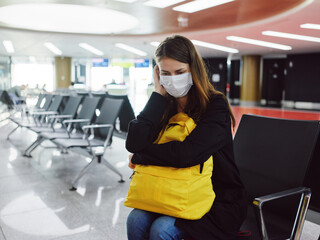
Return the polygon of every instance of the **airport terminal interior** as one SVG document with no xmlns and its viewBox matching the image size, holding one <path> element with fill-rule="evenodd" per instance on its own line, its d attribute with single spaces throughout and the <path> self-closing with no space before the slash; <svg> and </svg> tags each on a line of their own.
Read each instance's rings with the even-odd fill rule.
<svg viewBox="0 0 320 240">
<path fill-rule="evenodd" d="M 236 138 L 243 115 L 256 115 L 279 120 L 288 119 L 297 122 L 320 122 L 320 0 L 110 0 L 64 0 L 58 1 L 2 0 L 0 7 L 0 240 L 127 240 L 126 219 L 132 209 L 124 206 L 133 170 L 128 167 L 129 153 L 125 147 L 128 125 L 143 109 L 154 90 L 153 75 L 155 50 L 165 38 L 174 35 L 181 35 L 190 39 L 205 62 L 210 83 L 227 96 L 236 121 L 232 134 Z M 300 240 L 320 240 L 320 184 L 317 176 L 320 168 L 320 131 L 317 131 L 308 152 L 303 156 L 308 162 L 305 169 L 298 169 L 298 175 L 303 175 L 302 183 L 291 186 L 310 188 L 312 192 L 304 223 L 296 231 L 301 232 Z M 72 118 L 79 120 L 85 118 L 87 124 L 105 124 L 115 130 L 101 131 L 95 136 L 89 128 L 75 128 L 71 133 L 67 133 L 66 127 L 73 126 L 68 120 L 64 122 L 55 120 Z M 76 136 L 79 145 L 68 145 L 72 135 Z M 291 148 L 282 142 L 284 154 Z M 83 131 L 88 131 L 89 138 L 83 137 Z M 280 134 L 272 137 L 282 139 Z M 270 140 L 266 145 L 273 146 Z M 287 176 L 290 180 L 296 176 Z M 259 240 L 254 238 L 243 239 Z"/>
</svg>

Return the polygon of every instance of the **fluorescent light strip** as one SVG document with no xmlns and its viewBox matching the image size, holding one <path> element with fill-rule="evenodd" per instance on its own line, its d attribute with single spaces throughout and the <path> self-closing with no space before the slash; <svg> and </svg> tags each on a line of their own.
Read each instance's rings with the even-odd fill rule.
<svg viewBox="0 0 320 240">
<path fill-rule="evenodd" d="M 234 36 L 227 36 L 226 38 L 229 40 L 239 42 L 265 47 L 273 48 L 283 50 L 290 50 L 293 48 L 290 46 L 279 44 L 263 41 L 252 39 L 240 37 Z"/>
<path fill-rule="evenodd" d="M 158 47 L 160 44 L 160 42 L 150 42 L 150 46 L 151 45 L 155 47 Z"/>
<path fill-rule="evenodd" d="M 5 40 L 4 39 L 3 44 L 5 48 L 8 53 L 14 53 L 15 52 L 12 42 L 9 40 Z"/>
<path fill-rule="evenodd" d="M 144 5 L 151 6 L 151 7 L 164 8 L 169 6 L 174 5 L 181 2 L 183 2 L 186 0 L 150 0 L 145 2 L 144 1 Z"/>
<path fill-rule="evenodd" d="M 147 54 L 147 53 L 140 50 L 132 47 L 125 44 L 120 43 L 116 43 L 115 46 L 119 48 L 123 49 L 136 54 L 142 56 L 146 56 Z"/>
<path fill-rule="evenodd" d="M 264 35 L 279 37 L 293 39 L 297 40 L 301 40 L 315 42 L 320 42 L 320 38 L 308 36 L 293 34 L 280 32 L 272 31 L 265 31 L 261 33 Z"/>
<path fill-rule="evenodd" d="M 233 53 L 237 53 L 240 52 L 236 49 L 223 46 L 210 43 L 200 41 L 196 40 L 192 40 L 192 43 L 195 45 L 199 46 L 213 49 L 226 52 Z"/>
<path fill-rule="evenodd" d="M 183 12 L 189 13 L 193 13 L 199 11 L 210 8 L 220 5 L 228 3 L 233 1 L 235 0 L 196 0 L 198 1 L 193 1 L 185 4 L 174 7 L 173 10 Z"/>
<path fill-rule="evenodd" d="M 104 54 L 103 52 L 86 43 L 79 43 L 79 46 L 84 49 L 96 55 L 101 56 Z"/>
<path fill-rule="evenodd" d="M 52 52 L 57 55 L 62 55 L 62 51 L 56 47 L 56 46 L 49 42 L 45 42 L 47 43 L 44 43 L 45 48 L 46 47 Z"/>
<path fill-rule="evenodd" d="M 138 0 L 114 0 L 116 1 L 130 3 L 132 3 Z"/>
<path fill-rule="evenodd" d="M 315 24 L 308 23 L 304 24 L 301 24 L 300 27 L 303 28 L 311 29 L 320 30 L 320 24 Z"/>
</svg>

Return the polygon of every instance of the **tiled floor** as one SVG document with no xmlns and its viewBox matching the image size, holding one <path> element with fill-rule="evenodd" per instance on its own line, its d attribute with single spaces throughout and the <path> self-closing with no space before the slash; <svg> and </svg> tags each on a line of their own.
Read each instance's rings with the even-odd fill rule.
<svg viewBox="0 0 320 240">
<path fill-rule="evenodd" d="M 126 183 L 118 183 L 119 177 L 104 166 L 99 164 L 80 180 L 77 192 L 70 192 L 71 181 L 87 162 L 85 158 L 75 153 L 62 154 L 56 149 L 47 149 L 40 147 L 32 153 L 32 158 L 21 157 L 21 151 L 37 136 L 31 132 L 25 129 L 18 130 L 12 135 L 10 143 L 5 139 L 9 131 L 15 126 L 11 123 L 0 127 L 0 192 L 0 240 L 22 240 L 54 239 L 73 240 L 90 239 L 94 240 L 107 239 L 114 240 L 126 239 L 126 231 L 125 222 L 130 209 L 124 207 L 123 202 L 127 192 L 131 171 L 127 166 L 128 153 L 124 147 L 124 140 L 116 137 L 111 148 L 106 151 L 107 159 L 118 168 L 124 176 Z M 48 142 L 44 145 L 50 146 Z"/>
<path fill-rule="evenodd" d="M 47 240 L 51 239 L 62 240 L 126 240 L 126 234 L 125 222 L 130 209 L 124 207 L 123 202 L 127 192 L 131 171 L 127 166 L 128 153 L 125 149 L 123 139 L 115 137 L 111 148 L 108 149 L 105 155 L 107 159 L 119 169 L 124 176 L 126 183 L 118 183 L 119 177 L 104 166 L 97 166 L 81 179 L 76 192 L 70 192 L 71 181 L 87 162 L 86 158 L 75 153 L 62 154 L 56 149 L 39 147 L 32 154 L 33 158 L 25 158 L 20 153 L 36 138 L 36 134 L 24 129 L 17 130 L 11 137 L 10 143 L 6 140 L 6 136 L 16 125 L 5 121 L 0 123 L 0 240 Z M 319 214 L 314 213 L 317 224 L 307 221 L 304 228 L 302 240 L 317 240 L 320 233 Z M 48 142 L 44 142 L 44 146 L 53 146 Z"/>
</svg>

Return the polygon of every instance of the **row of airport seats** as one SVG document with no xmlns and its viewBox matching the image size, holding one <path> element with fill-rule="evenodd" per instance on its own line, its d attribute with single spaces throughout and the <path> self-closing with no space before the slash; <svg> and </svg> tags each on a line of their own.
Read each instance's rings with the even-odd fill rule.
<svg viewBox="0 0 320 240">
<path fill-rule="evenodd" d="M 19 128 L 26 128 L 33 132 L 37 133 L 37 138 L 23 153 L 25 157 L 30 157 L 33 150 L 46 140 L 49 140 L 63 151 L 70 150 L 74 151 L 91 158 L 91 160 L 75 178 L 72 183 L 71 190 L 75 190 L 79 179 L 92 167 L 97 163 L 101 163 L 120 176 L 120 182 L 124 182 L 122 174 L 103 157 L 107 147 L 111 145 L 113 133 L 116 129 L 116 119 L 120 117 L 121 111 L 126 111 L 128 106 L 123 105 L 128 96 L 118 96 L 114 97 L 110 96 L 105 93 L 93 94 L 71 94 L 40 94 L 36 104 L 33 109 L 24 109 L 25 114 L 14 114 L 8 118 L 17 126 L 8 134 L 7 139 Z M 120 119 L 120 127 L 121 127 L 121 120 L 128 122 L 134 118 L 134 113 L 130 118 Z M 127 128 L 121 128 L 117 132 L 126 133 L 121 130 L 127 130 Z M 126 104 L 130 104 L 129 100 Z"/>
</svg>

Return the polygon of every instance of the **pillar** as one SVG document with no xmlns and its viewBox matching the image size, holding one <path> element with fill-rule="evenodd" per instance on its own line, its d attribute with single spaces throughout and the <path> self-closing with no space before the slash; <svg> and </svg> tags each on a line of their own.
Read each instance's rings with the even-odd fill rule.
<svg viewBox="0 0 320 240">
<path fill-rule="evenodd" d="M 260 77 L 260 68 L 261 56 L 253 55 L 242 56 L 242 71 L 240 93 L 240 101 L 241 105 L 248 106 L 255 106 L 259 104 L 261 98 Z"/>
<path fill-rule="evenodd" d="M 71 57 L 55 57 L 55 66 L 56 84 L 56 88 L 68 88 L 71 84 Z"/>
</svg>

